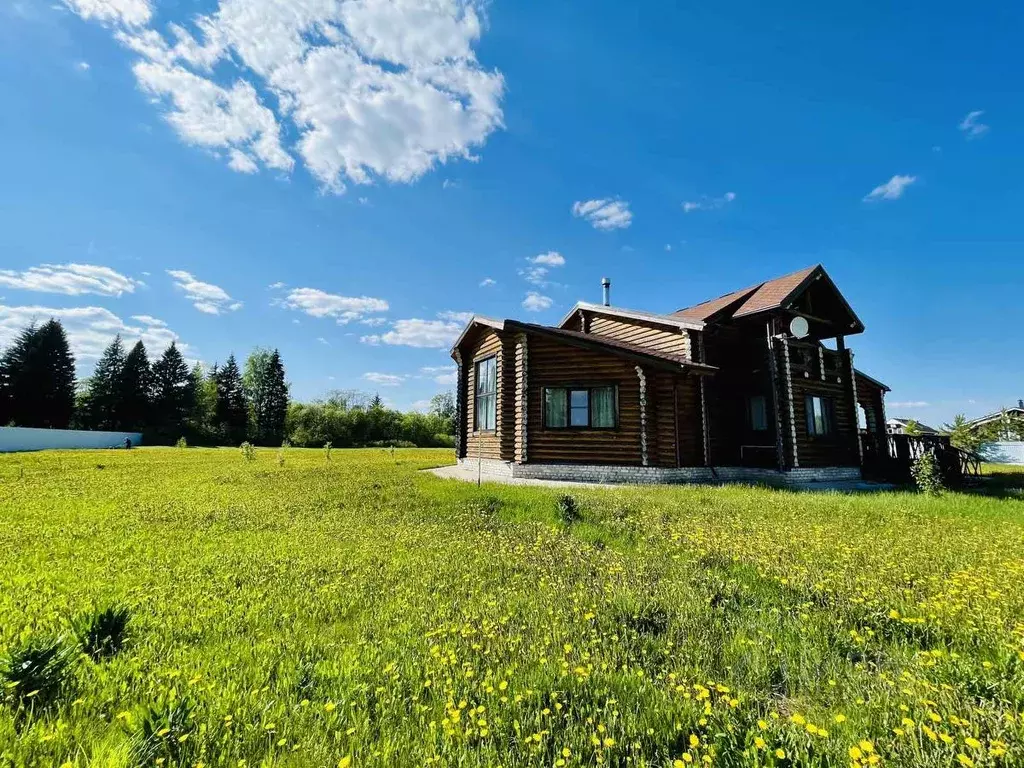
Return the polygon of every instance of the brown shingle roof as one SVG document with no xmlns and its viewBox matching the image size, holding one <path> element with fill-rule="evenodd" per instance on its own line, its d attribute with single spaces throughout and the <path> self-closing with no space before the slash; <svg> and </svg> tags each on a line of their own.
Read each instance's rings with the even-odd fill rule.
<svg viewBox="0 0 1024 768">
<path fill-rule="evenodd" d="M 666 363 L 671 367 L 682 366 L 709 373 L 716 371 L 716 367 L 692 361 L 684 356 L 659 351 L 612 338 L 554 327 L 508 320 L 506 324 L 506 330 L 519 330 L 538 333 L 553 338 L 557 338 L 574 345 L 595 348 L 601 348 L 613 353 L 624 354 L 631 357 Z"/>
<path fill-rule="evenodd" d="M 677 311 L 672 315 L 684 318 L 705 321 L 728 310 L 729 315 L 735 317 L 777 308 L 821 265 L 815 265 L 789 274 Z"/>
</svg>

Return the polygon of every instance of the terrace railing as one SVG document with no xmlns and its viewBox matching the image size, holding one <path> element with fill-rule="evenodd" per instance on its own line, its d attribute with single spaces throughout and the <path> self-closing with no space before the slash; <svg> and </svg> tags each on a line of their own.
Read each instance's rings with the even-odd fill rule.
<svg viewBox="0 0 1024 768">
<path fill-rule="evenodd" d="M 887 436 L 862 435 L 864 450 L 864 471 L 866 476 L 890 482 L 907 483 L 912 481 L 911 469 L 915 461 L 923 454 L 930 453 L 936 457 L 944 483 L 949 487 L 959 487 L 971 478 L 980 476 L 980 457 L 976 454 L 951 445 L 949 437 L 941 435 L 913 435 L 896 434 Z"/>
</svg>

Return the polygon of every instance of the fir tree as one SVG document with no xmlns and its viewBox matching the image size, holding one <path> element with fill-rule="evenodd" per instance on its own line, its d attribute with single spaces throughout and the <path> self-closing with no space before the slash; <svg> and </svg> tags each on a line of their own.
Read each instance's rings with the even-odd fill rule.
<svg viewBox="0 0 1024 768">
<path fill-rule="evenodd" d="M 248 408 L 243 387 L 242 377 L 233 353 L 224 366 L 217 371 L 216 381 L 217 385 L 217 400 L 215 408 L 215 424 L 222 438 L 230 444 L 239 444 L 245 440 L 248 426 Z"/>
<path fill-rule="evenodd" d="M 195 401 L 195 392 L 189 368 L 174 341 L 152 366 L 153 394 L 151 417 L 161 440 L 174 440 L 181 437 L 188 417 Z"/>
<path fill-rule="evenodd" d="M 126 356 L 120 381 L 121 385 L 118 421 L 123 429 L 133 431 L 141 431 L 147 427 L 151 416 L 154 380 L 144 343 L 140 340 Z"/>
<path fill-rule="evenodd" d="M 88 404 L 89 415 L 87 421 L 90 428 L 100 430 L 120 430 L 121 401 L 122 391 L 121 382 L 126 356 L 121 338 L 118 334 L 104 351 L 97 363 L 89 383 Z"/>
<path fill-rule="evenodd" d="M 30 326 L 23 331 L 0 359 L 0 424 L 14 423 L 21 426 L 64 429 L 68 427 L 74 412 L 75 394 L 75 366 L 64 330 L 60 322 L 51 319 L 40 327 Z"/>
<path fill-rule="evenodd" d="M 249 405 L 250 415 L 251 437 L 255 442 L 265 445 L 278 445 L 283 441 L 288 403 L 288 390 L 283 366 L 279 352 L 257 349 L 247 359 L 243 383 Z"/>
</svg>

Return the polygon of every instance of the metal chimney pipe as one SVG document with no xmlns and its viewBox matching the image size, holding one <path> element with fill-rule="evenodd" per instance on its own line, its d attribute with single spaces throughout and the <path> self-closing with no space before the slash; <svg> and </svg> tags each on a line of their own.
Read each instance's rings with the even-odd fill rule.
<svg viewBox="0 0 1024 768">
<path fill-rule="evenodd" d="M 610 306 L 610 292 L 611 282 L 609 278 L 606 277 L 602 278 L 603 298 L 603 306 Z"/>
</svg>

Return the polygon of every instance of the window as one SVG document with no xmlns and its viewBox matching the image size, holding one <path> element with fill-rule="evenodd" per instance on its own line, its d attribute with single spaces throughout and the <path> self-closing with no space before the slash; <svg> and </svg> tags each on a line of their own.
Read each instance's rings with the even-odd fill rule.
<svg viewBox="0 0 1024 768">
<path fill-rule="evenodd" d="M 833 430 L 833 424 L 834 408 L 832 398 L 807 395 L 805 400 L 808 434 L 812 436 L 821 436 L 830 435 Z"/>
<path fill-rule="evenodd" d="M 768 428 L 768 423 L 766 399 L 764 395 L 755 395 L 748 398 L 748 420 L 750 428 L 754 431 L 766 431 Z"/>
<path fill-rule="evenodd" d="M 554 429 L 570 427 L 575 428 L 607 429 L 617 427 L 617 407 L 616 388 L 611 385 L 601 387 L 584 387 L 544 388 L 544 427 Z"/>
<path fill-rule="evenodd" d="M 495 431 L 496 417 L 496 357 L 491 357 L 478 361 L 475 365 L 475 430 L 480 431 Z"/>
</svg>

